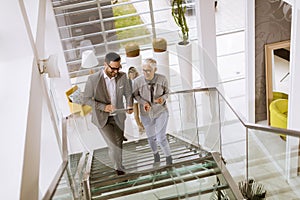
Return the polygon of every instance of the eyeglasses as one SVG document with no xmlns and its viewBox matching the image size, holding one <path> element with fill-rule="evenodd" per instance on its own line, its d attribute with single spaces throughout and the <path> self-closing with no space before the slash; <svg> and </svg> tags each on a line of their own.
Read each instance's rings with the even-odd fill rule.
<svg viewBox="0 0 300 200">
<path fill-rule="evenodd" d="M 107 64 L 109 68 L 113 71 L 117 71 L 117 72 L 122 69 L 122 65 L 121 64 L 118 68 L 114 68 L 112 67 L 108 64 Z"/>
<path fill-rule="evenodd" d="M 143 72 L 147 73 L 151 73 L 152 71 L 153 70 L 149 70 L 143 69 Z"/>
</svg>

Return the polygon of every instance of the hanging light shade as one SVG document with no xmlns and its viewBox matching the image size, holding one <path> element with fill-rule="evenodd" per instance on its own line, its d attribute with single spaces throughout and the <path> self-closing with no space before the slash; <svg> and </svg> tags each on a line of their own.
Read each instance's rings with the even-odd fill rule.
<svg viewBox="0 0 300 200">
<path fill-rule="evenodd" d="M 93 50 L 87 50 L 82 53 L 82 58 L 81 67 L 84 68 L 90 68 L 94 67 L 98 65 L 98 61 L 96 56 Z"/>
</svg>

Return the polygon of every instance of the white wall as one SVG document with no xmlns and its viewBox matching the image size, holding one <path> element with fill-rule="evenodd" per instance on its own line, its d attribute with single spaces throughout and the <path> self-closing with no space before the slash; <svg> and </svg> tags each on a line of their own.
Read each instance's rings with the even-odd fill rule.
<svg viewBox="0 0 300 200">
<path fill-rule="evenodd" d="M 31 49 L 27 36 L 25 28 L 17 0 L 13 0 L 7 1 L 1 0 L 0 13 L 0 83 L 0 104 L 2 105 L 0 119 L 1 126 L 0 155 L 1 159 L 0 172 L 0 176 L 2 180 L 0 188 L 1 199 L 19 199 L 22 168 L 25 136 L 29 98 L 29 94 L 32 66 L 33 55 Z"/>
<path fill-rule="evenodd" d="M 58 104 L 63 116 L 68 116 L 70 113 L 66 98 L 65 93 L 70 87 L 71 89 L 71 83 L 69 78 L 67 66 L 65 60 L 63 51 L 59 35 L 55 18 L 53 14 L 53 9 L 51 3 L 51 1 L 47 1 L 46 7 L 45 36 L 44 53 L 43 57 L 47 58 L 51 55 L 57 55 L 58 57 L 58 65 L 60 72 L 61 78 L 57 79 L 53 79 L 53 84 L 55 87 L 57 96 Z"/>
<path fill-rule="evenodd" d="M 18 0 L 1 0 L 0 14 L 0 102 L 2 106 L 0 118 L 1 131 L 0 152 L 1 161 L 0 170 L 0 175 L 3 180 L 0 187 L 0 193 L 1 199 L 29 199 L 37 199 L 42 197 L 51 181 L 61 161 L 59 155 L 59 151 L 49 113 L 41 88 L 41 78 L 37 70 L 37 66 L 34 62 L 34 56 L 21 11 Z M 43 48 L 43 42 L 44 38 L 43 33 L 38 33 L 38 15 L 39 0 L 24 0 L 26 10 L 29 14 L 28 16 L 30 27 L 34 41 L 39 34 L 39 48 Z M 42 49 L 38 50 L 42 54 L 46 52 Z M 39 164 L 40 159 L 39 155 L 41 152 L 41 167 Z M 25 156 L 27 159 L 24 160 L 24 153 L 29 152 Z M 23 189 L 20 188 L 23 179 Z M 41 116 L 43 116 L 43 122 L 41 122 Z M 21 173 L 24 169 L 24 174 Z"/>
<path fill-rule="evenodd" d="M 246 2 L 246 27 L 245 31 L 246 37 L 245 42 L 246 50 L 245 48 L 246 62 L 246 89 L 246 99 L 248 107 L 247 108 L 247 120 L 252 123 L 255 123 L 255 29 L 255 0 L 245 0 Z"/>
<path fill-rule="evenodd" d="M 300 42 L 299 38 L 300 32 L 300 1 L 295 1 L 293 5 L 292 16 L 292 21 L 291 48 L 290 46 L 291 51 L 290 74 L 290 83 L 289 100 L 288 105 L 289 103 L 288 114 L 288 128 L 295 130 L 300 130 L 299 116 L 300 110 L 300 86 L 299 88 L 300 82 L 299 78 L 300 74 L 300 62 L 298 58 L 300 57 Z M 286 147 L 287 153 L 287 163 L 286 161 L 287 175 L 286 173 L 288 179 L 297 176 L 297 165 L 299 168 L 299 159 L 298 155 L 299 147 L 299 138 L 291 137 L 287 137 L 287 143 Z"/>
</svg>

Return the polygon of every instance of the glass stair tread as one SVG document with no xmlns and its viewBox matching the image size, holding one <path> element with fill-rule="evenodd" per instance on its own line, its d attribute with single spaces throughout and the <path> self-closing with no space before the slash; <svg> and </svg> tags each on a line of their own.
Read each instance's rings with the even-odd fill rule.
<svg viewBox="0 0 300 200">
<path fill-rule="evenodd" d="M 111 163 L 107 156 L 108 150 L 107 148 L 98 149 L 94 151 L 90 176 L 90 186 L 92 199 L 105 199 L 116 198 L 125 195 L 129 195 L 149 190 L 160 189 L 164 187 L 168 187 L 185 182 L 198 181 L 203 178 L 209 177 L 215 180 L 217 175 L 221 173 L 209 152 L 205 152 L 206 157 L 202 157 L 199 155 L 203 155 L 203 150 L 195 146 L 193 146 L 175 137 L 168 135 L 170 146 L 172 152 L 173 162 L 172 166 L 165 166 L 165 158 L 162 152 L 160 152 L 161 158 L 161 166 L 153 168 L 153 155 L 148 144 L 147 139 L 140 140 L 138 143 L 134 142 L 128 142 L 123 145 L 123 162 L 126 169 L 126 174 L 122 176 L 117 176 L 114 171 L 114 170 L 108 167 Z M 209 191 L 213 191 L 217 188 L 212 189 L 212 186 L 207 186 L 206 188 L 202 188 L 202 192 Z M 223 185 L 222 188 L 228 188 L 228 185 Z M 193 193 L 196 191 L 192 191 L 189 193 Z"/>
</svg>

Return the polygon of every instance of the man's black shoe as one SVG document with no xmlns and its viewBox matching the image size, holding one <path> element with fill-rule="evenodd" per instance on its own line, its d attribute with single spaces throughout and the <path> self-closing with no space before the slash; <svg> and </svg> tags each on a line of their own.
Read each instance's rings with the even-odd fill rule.
<svg viewBox="0 0 300 200">
<path fill-rule="evenodd" d="M 123 175 L 125 175 L 125 172 L 120 170 L 115 170 L 115 171 L 118 176 Z"/>
<path fill-rule="evenodd" d="M 166 165 L 172 165 L 173 161 L 172 156 L 167 156 L 166 159 Z"/>
<path fill-rule="evenodd" d="M 120 170 L 115 170 L 115 171 L 117 175 L 117 176 L 121 176 L 126 174 L 124 171 Z M 122 180 L 121 182 L 118 183 L 124 183 L 128 182 L 127 178 L 126 180 Z"/>
</svg>

